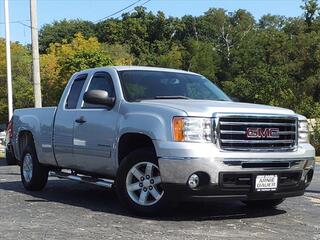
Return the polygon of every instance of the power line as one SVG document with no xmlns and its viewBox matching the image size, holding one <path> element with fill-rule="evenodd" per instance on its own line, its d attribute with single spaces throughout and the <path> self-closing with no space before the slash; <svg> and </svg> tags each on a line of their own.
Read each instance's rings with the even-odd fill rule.
<svg viewBox="0 0 320 240">
<path fill-rule="evenodd" d="M 141 1 L 143 0 L 139 0 L 137 1 L 136 1 L 126 7 L 111 14 L 107 16 L 96 21 L 95 23 L 97 23 L 109 18 L 119 13 L 120 13 L 136 4 Z"/>
<path fill-rule="evenodd" d="M 27 21 L 30 22 L 30 20 L 22 20 L 20 21 L 11 21 L 10 24 L 19 24 L 23 26 L 27 27 L 31 29 L 35 29 L 35 28 L 27 24 L 24 23 L 22 23 Z M 0 22 L 0 24 L 4 24 L 6 23 Z M 37 30 L 39 29 L 37 28 L 36 28 Z"/>
<path fill-rule="evenodd" d="M 144 2 L 137 7 L 141 7 L 145 5 L 151 1 L 152 0 L 148 0 Z M 131 12 L 135 11 L 135 8 L 131 10 L 126 13 L 131 13 Z M 93 23 L 97 23 L 103 21 L 101 19 L 95 22 Z M 110 17 L 110 15 L 107 17 L 103 18 L 104 20 Z M 120 10 L 119 12 L 118 10 L 118 13 L 122 11 L 124 10 Z M 115 15 L 117 14 L 113 14 L 111 15 Z M 126 9 L 129 8 L 128 6 Z"/>
<path fill-rule="evenodd" d="M 11 21 L 8 23 L 12 24 L 24 22 L 28 22 L 26 21 L 30 22 L 30 20 L 17 20 L 15 21 Z M 0 22 L 0 24 L 5 24 L 5 22 Z"/>
<path fill-rule="evenodd" d="M 133 6 L 139 2 L 143 1 L 142 0 L 138 0 L 134 2 L 126 7 L 111 14 L 94 22 L 94 23 L 98 23 L 111 17 L 116 15 Z M 16 21 L 10 21 L 10 24 L 19 24 L 21 25 L 29 28 L 32 29 L 32 26 L 29 25 L 24 23 L 25 22 L 30 22 L 30 20 L 18 20 Z M 141 7 L 145 5 L 151 1 L 152 0 L 148 0 L 139 5 L 139 7 Z M 136 9 L 133 9 L 129 11 L 127 12 L 130 13 L 134 11 Z M 0 24 L 5 24 L 4 22 L 0 22 Z"/>
<path fill-rule="evenodd" d="M 144 2 L 140 5 L 138 6 L 141 7 L 145 5 L 152 0 L 148 0 Z M 130 13 L 134 11 L 136 9 L 133 9 L 128 12 L 129 13 Z"/>
<path fill-rule="evenodd" d="M 33 28 L 31 26 L 20 21 L 17 21 L 17 23 L 29 28 Z"/>
</svg>

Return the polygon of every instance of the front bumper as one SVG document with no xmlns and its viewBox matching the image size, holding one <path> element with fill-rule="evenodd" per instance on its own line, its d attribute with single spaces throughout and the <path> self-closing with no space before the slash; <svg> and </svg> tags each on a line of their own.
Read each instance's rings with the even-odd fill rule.
<svg viewBox="0 0 320 240">
<path fill-rule="evenodd" d="M 158 157 L 158 161 L 162 180 L 165 183 L 186 184 L 190 176 L 196 172 L 203 172 L 209 175 L 210 184 L 219 184 L 219 174 L 222 172 L 255 172 L 260 171 L 266 173 L 274 170 L 285 171 L 302 171 L 301 179 L 304 178 L 310 169 L 314 169 L 315 161 L 315 149 L 309 144 L 300 145 L 296 151 L 284 152 L 250 152 L 222 151 L 215 146 L 215 144 L 209 143 L 187 143 L 165 142 L 160 142 L 154 141 Z M 279 166 L 269 163 L 288 163 L 287 165 Z M 255 166 L 245 166 L 246 163 L 255 163 Z M 271 165 L 266 167 L 266 163 Z"/>
<path fill-rule="evenodd" d="M 192 189 L 187 186 L 187 184 L 173 184 L 168 183 L 164 184 L 165 191 L 172 200 L 202 200 L 224 199 L 243 200 L 256 200 L 277 199 L 304 195 L 303 194 L 308 184 L 300 180 L 302 172 L 301 171 L 291 172 L 274 171 L 267 174 L 277 174 L 279 178 L 278 187 L 276 191 L 262 192 L 255 191 L 255 178 L 257 175 L 266 174 L 265 172 L 257 172 L 225 173 L 229 176 L 244 176 L 249 179 L 245 182 L 239 182 L 234 184 L 226 183 L 224 177 L 224 173 L 219 174 L 220 184 L 206 184 L 201 186 L 196 189 Z"/>
<path fill-rule="evenodd" d="M 303 195 L 305 188 L 310 184 L 312 177 L 315 164 L 315 152 L 313 147 L 309 144 L 300 145 L 296 151 L 284 152 L 238 152 L 222 151 L 213 144 L 172 143 L 157 142 L 157 156 L 163 156 L 158 158 L 162 181 L 170 195 L 175 196 L 181 196 L 185 199 L 192 198 L 204 198 L 208 199 L 217 198 L 228 198 L 244 200 L 285 198 L 295 196 Z M 255 175 L 268 175 L 277 174 L 279 177 L 292 174 L 295 175 L 295 182 L 286 186 L 279 183 L 279 188 L 274 192 L 255 192 L 254 187 Z M 250 183 L 243 186 L 226 187 L 223 183 L 223 174 L 240 174 L 250 177 Z M 208 180 L 204 185 L 195 190 L 190 189 L 188 185 L 188 178 L 195 173 L 200 173 L 206 175 Z"/>
</svg>

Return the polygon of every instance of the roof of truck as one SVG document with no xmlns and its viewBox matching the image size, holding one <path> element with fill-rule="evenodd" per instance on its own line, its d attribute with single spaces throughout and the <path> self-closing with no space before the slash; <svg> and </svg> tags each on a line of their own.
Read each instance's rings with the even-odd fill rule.
<svg viewBox="0 0 320 240">
<path fill-rule="evenodd" d="M 114 69 L 117 71 L 133 70 L 152 71 L 161 71 L 170 72 L 183 73 L 199 75 L 199 74 L 192 72 L 182 70 L 167 68 L 156 67 L 138 66 L 105 66 L 107 67 L 102 67 L 89 69 L 79 72 L 80 73 L 89 71 L 94 70 L 100 70 L 113 68 Z"/>
</svg>

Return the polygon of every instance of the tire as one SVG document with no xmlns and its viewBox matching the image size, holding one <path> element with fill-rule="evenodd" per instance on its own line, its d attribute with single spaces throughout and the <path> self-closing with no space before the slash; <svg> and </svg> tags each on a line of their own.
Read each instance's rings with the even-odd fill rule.
<svg viewBox="0 0 320 240">
<path fill-rule="evenodd" d="M 162 212 L 168 205 L 168 198 L 162 186 L 159 168 L 156 155 L 151 149 L 138 149 L 131 153 L 122 160 L 116 178 L 116 190 L 118 197 L 122 204 L 132 212 L 138 215 L 150 216 Z"/>
<path fill-rule="evenodd" d="M 273 208 L 281 204 L 285 199 L 272 199 L 268 200 L 262 200 L 246 201 L 241 201 L 249 207 L 253 207 L 254 208 L 258 207 L 269 208 Z"/>
<path fill-rule="evenodd" d="M 21 177 L 23 185 L 27 190 L 32 191 L 39 191 L 43 189 L 46 185 L 48 178 L 48 169 L 40 164 L 37 157 L 34 146 L 27 146 L 24 151 L 23 154 L 20 170 Z"/>
<path fill-rule="evenodd" d="M 13 153 L 6 150 L 5 159 L 6 157 L 6 162 L 8 166 L 15 165 L 19 164 L 18 163 L 13 154 Z"/>
</svg>

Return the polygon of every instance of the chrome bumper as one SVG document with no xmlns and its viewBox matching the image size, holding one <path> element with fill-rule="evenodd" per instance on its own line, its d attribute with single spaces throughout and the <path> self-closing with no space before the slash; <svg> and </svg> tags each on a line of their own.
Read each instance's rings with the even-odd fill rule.
<svg viewBox="0 0 320 240">
<path fill-rule="evenodd" d="M 209 175 L 211 184 L 219 184 L 219 172 L 253 172 L 262 171 L 267 173 L 274 170 L 285 171 L 303 171 L 302 178 L 304 178 L 309 170 L 314 168 L 315 162 L 315 149 L 309 144 L 303 144 L 299 145 L 296 151 L 280 152 L 253 152 L 221 151 L 215 144 L 209 143 L 190 143 L 172 142 L 154 141 L 154 143 L 158 157 L 158 161 L 163 183 L 169 183 L 186 184 L 190 175 L 196 172 L 204 172 Z M 257 163 L 282 162 L 289 162 L 289 167 L 273 168 L 264 167 L 250 168 L 242 167 L 244 162 Z"/>
<path fill-rule="evenodd" d="M 254 160 L 250 159 L 242 159 L 238 165 L 240 159 L 227 159 L 227 161 L 217 161 L 213 159 L 206 159 L 174 158 L 160 158 L 158 159 L 162 180 L 163 182 L 168 183 L 186 184 L 189 178 L 193 173 L 198 172 L 203 172 L 207 173 L 210 177 L 210 184 L 219 184 L 219 172 L 253 172 L 262 171 L 268 173 L 276 170 L 281 172 L 294 171 L 303 171 L 301 178 L 304 179 L 306 175 L 309 170 L 314 168 L 315 162 L 315 158 L 287 159 L 281 159 L 267 158 Z M 244 168 L 241 163 L 248 163 L 246 162 L 265 163 L 271 163 L 278 162 L 283 163 L 288 162 L 289 167 L 270 167 Z M 237 162 L 237 165 L 232 163 Z"/>
</svg>

